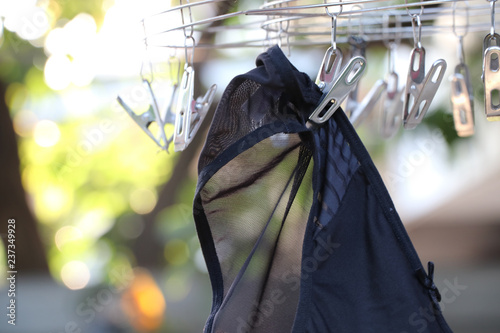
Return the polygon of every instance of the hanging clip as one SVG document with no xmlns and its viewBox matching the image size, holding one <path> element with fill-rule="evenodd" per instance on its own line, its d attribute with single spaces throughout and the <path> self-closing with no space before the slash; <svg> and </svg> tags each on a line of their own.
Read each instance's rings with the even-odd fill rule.
<svg viewBox="0 0 500 333">
<path fill-rule="evenodd" d="M 398 89 L 398 85 L 399 77 L 397 73 L 393 72 L 389 74 L 389 75 L 386 81 L 386 93 L 382 97 L 382 101 L 380 104 L 383 108 L 382 112 L 380 132 L 383 138 L 391 138 L 397 132 L 401 125 L 402 116 L 401 115 L 403 107 L 403 102 L 402 97 L 404 90 L 404 88 Z"/>
<path fill-rule="evenodd" d="M 358 98 L 358 84 L 356 84 L 353 89 L 349 93 L 346 102 L 344 111 L 350 119 L 354 112 L 360 112 Z M 366 51 L 366 47 L 367 43 L 362 37 L 358 36 L 350 36 L 348 40 L 351 47 L 351 57 L 359 56 L 365 58 Z"/>
<path fill-rule="evenodd" d="M 495 4 L 496 0 L 491 0 L 491 29 L 489 34 L 485 38 L 483 42 L 483 73 L 482 77 L 485 90 L 485 112 L 488 121 L 496 121 L 500 120 L 500 35 L 495 32 Z"/>
<path fill-rule="evenodd" d="M 351 57 L 361 56 L 366 59 L 366 52 L 367 42 L 363 37 L 364 33 L 363 30 L 362 17 L 360 16 L 358 25 L 359 29 L 358 35 L 352 35 L 351 30 L 351 16 L 349 16 L 348 23 L 348 31 L 349 35 L 348 40 L 348 44 L 350 45 Z M 358 108 L 360 104 L 358 101 L 358 93 L 359 87 L 357 83 L 349 93 L 344 107 L 344 111 L 350 119 L 355 111 L 361 112 L 362 110 Z M 352 8 L 362 9 L 364 7 L 360 5 L 356 5 Z M 359 115 L 355 116 L 358 117 Z"/>
<path fill-rule="evenodd" d="M 320 124 L 327 121 L 340 106 L 352 89 L 353 89 L 360 79 L 366 67 L 366 61 L 363 57 L 357 56 L 359 57 L 352 58 L 349 62 L 343 69 L 339 75 L 335 77 L 334 81 L 330 84 L 328 84 L 331 88 L 324 93 L 319 104 L 309 117 L 309 119 L 315 123 Z"/>
<path fill-rule="evenodd" d="M 358 127 L 364 119 L 366 119 L 371 112 L 386 87 L 386 83 L 382 80 L 378 80 L 361 102 L 358 102 L 358 84 L 356 83 L 349 93 L 347 99 L 344 112 L 349 116 L 349 119 L 354 127 Z M 360 36 L 349 36 L 349 43 L 351 47 L 351 55 L 365 58 L 367 42 Z"/>
<path fill-rule="evenodd" d="M 435 61 L 428 73 L 424 77 L 425 71 L 425 48 L 413 49 L 411 57 L 409 73 L 405 90 L 403 121 L 405 129 L 413 129 L 421 122 L 427 111 L 432 101 L 443 78 L 447 65 L 444 59 L 439 59 Z M 417 53 L 420 58 L 418 69 L 414 71 L 415 57 Z"/>
<path fill-rule="evenodd" d="M 196 42 L 193 36 L 193 25 L 188 28 L 184 27 L 184 49 L 185 65 L 183 74 L 180 85 L 180 90 L 177 101 L 177 112 L 175 120 L 174 137 L 174 148 L 175 152 L 184 150 L 190 144 L 206 116 L 215 96 L 216 88 L 215 83 L 211 86 L 203 97 L 198 97 L 195 101 L 194 94 L 195 71 L 193 67 Z M 188 18 L 190 23 L 194 22 L 190 6 L 188 6 Z M 181 0 L 181 11 L 182 23 L 185 24 L 184 17 Z M 189 43 L 192 50 L 190 58 L 188 55 Z"/>
<path fill-rule="evenodd" d="M 150 94 L 151 102 L 149 109 L 140 115 L 137 115 L 123 100 L 119 95 L 116 99 L 135 123 L 162 149 L 168 151 L 168 147 L 173 137 L 167 138 L 164 128 L 166 123 L 167 122 L 172 122 L 173 114 L 171 109 L 176 91 L 176 87 L 174 87 L 170 101 L 165 110 L 163 120 L 160 114 L 157 102 L 150 83 L 147 79 L 142 80 Z M 156 122 L 158 126 L 158 138 L 153 134 L 149 128 L 153 122 Z"/>
<path fill-rule="evenodd" d="M 399 76 L 396 72 L 395 65 L 397 47 L 399 46 L 401 39 L 401 33 L 399 32 L 401 28 L 401 21 L 399 15 L 384 15 L 384 19 L 383 23 L 384 29 L 384 43 L 388 50 L 388 74 L 385 81 L 386 85 L 386 89 L 385 94 L 382 95 L 380 105 L 382 109 L 381 112 L 381 116 L 380 133 L 382 137 L 388 139 L 395 135 L 401 125 L 402 117 L 403 103 L 402 96 L 405 88 L 399 88 Z M 391 27 L 396 31 L 392 37 L 385 31 L 389 31 Z"/>
<path fill-rule="evenodd" d="M 126 104 L 120 96 L 116 97 L 118 102 L 137 125 L 163 150 L 168 151 L 168 147 L 173 138 L 173 135 L 168 139 L 164 129 L 166 122 L 173 122 L 173 116 L 172 107 L 177 89 L 177 85 L 173 86 L 171 98 L 162 115 L 159 109 L 156 97 L 151 86 L 154 79 L 152 63 L 148 55 L 148 45 L 147 38 L 144 39 L 145 49 L 145 53 L 140 72 L 143 83 L 150 96 L 151 103 L 147 111 L 146 111 L 140 115 L 138 115 Z M 157 122 L 158 132 L 156 137 L 150 129 L 150 126 L 153 122 Z M 142 19 L 142 24 L 144 31 L 144 35 L 147 37 L 145 23 Z"/>
<path fill-rule="evenodd" d="M 462 137 L 466 137 L 474 134 L 474 128 L 473 107 L 470 84 L 467 75 L 463 75 L 460 71 L 458 65 L 454 75 L 452 77 L 452 91 L 451 98 L 453 109 L 453 113 L 454 123 L 458 136 Z"/>
<path fill-rule="evenodd" d="M 500 47 L 496 46 L 489 46 L 484 54 L 483 67 L 483 78 L 485 89 L 485 109 L 487 120 L 492 121 L 496 121 L 500 120 L 500 67 L 499 63 L 500 55 Z"/>
<path fill-rule="evenodd" d="M 179 95 L 178 94 L 177 114 L 175 119 L 174 148 L 175 151 L 182 151 L 188 146 L 197 132 L 207 113 L 214 98 L 217 86 L 215 84 L 210 87 L 205 95 L 194 100 L 194 80 L 195 72 L 192 66 L 186 67 L 181 81 Z"/>
<path fill-rule="evenodd" d="M 357 103 L 356 108 L 352 111 L 349 119 L 355 128 L 359 126 L 368 116 L 372 111 L 387 86 L 386 82 L 383 80 L 378 80 L 369 92 L 363 99 L 361 103 Z"/>
<path fill-rule="evenodd" d="M 452 77 L 451 90 L 451 98 L 453 113 L 454 125 L 458 136 L 463 137 L 474 135 L 473 93 L 468 68 L 465 62 L 465 54 L 463 44 L 463 40 L 468 31 L 469 19 L 468 4 L 465 0 L 466 20 L 466 27 L 464 32 L 460 34 L 457 32 L 455 20 L 456 20 L 456 3 L 453 4 L 453 31 L 459 42 L 458 45 L 458 52 L 459 64 L 455 67 L 455 71 Z"/>
<path fill-rule="evenodd" d="M 327 121 L 340 106 L 351 90 L 355 87 L 361 76 L 366 66 L 366 59 L 360 56 L 352 58 L 346 66 L 339 72 L 342 61 L 342 54 L 339 48 L 337 48 L 336 37 L 337 19 L 342 11 L 343 5 L 339 4 L 339 11 L 332 14 L 326 6 L 325 9 L 327 15 L 331 17 L 331 46 L 327 51 L 323 59 L 316 81 L 316 83 L 322 91 L 323 95 L 318 105 L 308 118 L 313 122 L 319 124 Z M 342 4 L 342 0 L 338 1 Z"/>
<path fill-rule="evenodd" d="M 422 121 L 435 95 L 444 76 L 447 65 L 444 59 L 436 60 L 427 74 L 425 74 L 425 50 L 421 44 L 420 38 L 421 34 L 421 25 L 420 16 L 412 16 L 412 24 L 415 32 L 415 23 L 417 24 L 418 32 L 418 38 L 414 34 L 415 45 L 411 53 L 409 71 L 405 91 L 405 95 L 403 111 L 403 124 L 405 129 L 413 129 Z"/>
</svg>

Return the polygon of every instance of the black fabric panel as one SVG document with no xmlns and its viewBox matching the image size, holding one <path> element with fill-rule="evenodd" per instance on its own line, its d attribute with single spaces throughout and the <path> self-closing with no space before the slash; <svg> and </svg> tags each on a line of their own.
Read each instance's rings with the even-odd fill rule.
<svg viewBox="0 0 500 333">
<path fill-rule="evenodd" d="M 345 158 L 329 158 L 348 147 L 358 164 L 355 175 L 349 179 L 347 191 L 341 201 L 339 209 L 335 210 L 336 201 L 314 201 L 304 241 L 302 264 L 301 295 L 293 332 L 392 332 L 396 333 L 423 332 L 451 332 L 441 313 L 437 302 L 438 292 L 430 276 L 426 274 L 378 172 L 357 134 L 344 113 L 338 110 L 323 128 L 314 132 L 316 137 L 315 164 L 315 193 L 321 193 L 327 187 L 322 184 L 339 182 L 333 173 L 328 174 L 324 169 L 336 169 L 331 163 L 341 163 Z M 325 205 L 332 204 L 331 220 L 318 230 L 317 216 L 325 211 Z M 330 145 L 325 151 L 325 133 L 329 137 L 338 130 L 345 141 L 342 145 Z"/>
<path fill-rule="evenodd" d="M 336 332 L 341 333 L 364 332 L 393 332 L 397 333 L 408 332 L 422 332 L 425 325 L 425 332 L 442 332 L 433 311 L 433 305 L 424 287 L 420 285 L 407 258 L 397 242 L 393 231 L 383 212 L 370 184 L 363 173 L 358 172 L 352 179 L 342 204 L 334 220 L 323 229 L 319 239 L 315 239 L 313 254 L 328 249 L 322 256 L 313 257 L 304 263 L 304 271 L 315 271 L 312 276 L 313 293 L 305 332 Z M 421 315 L 422 311 L 426 311 L 429 319 Z"/>
</svg>

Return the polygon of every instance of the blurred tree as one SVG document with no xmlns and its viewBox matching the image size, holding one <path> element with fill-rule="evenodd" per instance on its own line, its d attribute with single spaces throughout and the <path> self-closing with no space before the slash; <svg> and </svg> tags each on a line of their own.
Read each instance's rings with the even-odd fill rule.
<svg viewBox="0 0 500 333">
<path fill-rule="evenodd" d="M 5 98 L 7 87 L 6 83 L 0 80 L 0 117 L 0 185 L 0 233 L 7 236 L 7 223 L 8 219 L 16 219 L 15 245 L 16 259 L 16 269 L 22 272 L 32 272 L 48 274 L 48 266 L 44 247 L 39 235 L 36 221 L 26 201 L 26 194 L 22 185 L 20 170 L 20 163 L 16 137 Z M 8 244 L 4 240 L 3 244 L 6 250 Z"/>
<path fill-rule="evenodd" d="M 4 18 L 0 16 L 0 44 L 1 48 L 0 67 L 0 180 L 0 230 L 1 237 L 6 240 L 8 219 L 16 219 L 16 244 L 16 269 L 23 272 L 34 272 L 42 274 L 49 274 L 46 250 L 39 233 L 36 219 L 27 201 L 27 196 L 21 180 L 21 166 L 17 139 L 11 117 L 12 112 L 6 102 L 8 98 L 7 93 L 10 84 L 23 82 L 28 72 L 34 67 L 37 60 L 47 59 L 42 48 L 37 48 L 16 34 L 5 29 L 3 25 Z M 83 11 L 94 13 L 98 18 L 102 18 L 102 0 L 93 0 L 76 3 L 66 3 L 64 7 L 58 2 L 46 3 L 51 12 L 56 15 L 53 25 L 59 17 L 71 17 Z M 42 22 L 44 27 L 31 24 L 29 32 L 37 28 L 50 29 L 48 18 Z M 3 245 L 6 250 L 8 243 L 3 241 Z"/>
</svg>

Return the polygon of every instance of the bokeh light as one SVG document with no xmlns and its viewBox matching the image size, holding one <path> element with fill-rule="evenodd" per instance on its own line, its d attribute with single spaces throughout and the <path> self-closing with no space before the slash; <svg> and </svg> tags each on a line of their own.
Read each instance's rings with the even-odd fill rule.
<svg viewBox="0 0 500 333">
<path fill-rule="evenodd" d="M 82 231 L 85 236 L 95 239 L 97 239 L 103 235 L 112 228 L 114 224 L 114 220 L 108 210 L 102 209 L 96 209 L 86 213 L 80 220 L 76 226 Z"/>
<path fill-rule="evenodd" d="M 53 221 L 57 220 L 61 215 L 69 209 L 69 205 L 72 196 L 68 193 L 65 192 L 63 188 L 55 185 L 46 185 L 43 190 L 41 200 L 37 206 L 37 213 L 46 220 Z"/>
<path fill-rule="evenodd" d="M 92 61 L 88 59 L 80 57 L 81 58 L 75 58 L 72 62 L 71 82 L 75 85 L 81 87 L 87 86 L 93 81 L 95 74 L 95 68 Z"/>
<path fill-rule="evenodd" d="M 72 242 L 73 241 L 78 240 L 82 238 L 82 232 L 77 228 L 73 226 L 64 226 L 57 231 L 55 235 L 55 243 L 58 249 L 62 251 L 63 247 L 67 244 Z"/>
<path fill-rule="evenodd" d="M 0 11 L 5 18 L 4 23 L 5 28 L 13 32 L 17 33 L 17 35 L 26 40 L 34 40 L 43 36 L 50 27 L 50 22 L 47 14 L 43 8 L 37 6 L 37 1 L 33 0 L 20 0 L 16 1 L 4 1 L 0 2 Z"/>
<path fill-rule="evenodd" d="M 33 129 L 37 122 L 38 118 L 35 113 L 29 110 L 21 110 L 14 116 L 13 120 L 13 124 L 16 134 L 22 137 L 26 137 L 32 133 Z"/>
<path fill-rule="evenodd" d="M 139 331 L 152 331 L 159 328 L 163 321 L 164 314 L 166 307 L 166 303 L 162 293 L 156 282 L 149 272 L 143 269 L 136 269 L 134 272 L 134 278 L 131 284 L 122 297 L 122 308 L 127 315 L 132 325 Z"/>
<path fill-rule="evenodd" d="M 35 126 L 33 131 L 34 139 L 37 144 L 42 147 L 51 147 L 55 145 L 59 141 L 61 134 L 57 124 L 52 121 L 47 120 L 43 120 L 38 122 Z"/>
<path fill-rule="evenodd" d="M 94 44 L 96 40 L 96 32 L 97 28 L 95 20 L 91 15 L 84 13 L 80 13 L 67 23 L 64 28 L 65 32 L 65 42 L 67 49 L 67 54 L 71 55 L 74 59 L 80 56 L 89 56 L 95 48 Z"/>
<path fill-rule="evenodd" d="M 86 264 L 80 261 L 74 260 L 76 261 L 71 261 L 67 263 L 62 267 L 60 275 L 63 282 L 69 289 L 76 290 L 84 288 L 88 283 L 90 279 L 90 273 L 88 268 Z"/>
<path fill-rule="evenodd" d="M 140 188 L 132 191 L 129 198 L 130 206 L 135 213 L 142 214 L 146 214 L 152 211 L 156 204 L 157 198 L 156 194 L 152 190 L 144 188 Z"/>
<path fill-rule="evenodd" d="M 65 43 L 66 39 L 66 31 L 62 28 L 55 28 L 50 31 L 45 40 L 44 48 L 47 55 L 62 54 L 66 54 L 67 50 L 67 47 Z"/>
<path fill-rule="evenodd" d="M 48 86 L 55 90 L 61 90 L 67 87 L 71 83 L 81 87 L 89 85 L 94 78 L 95 74 L 97 60 L 95 57 L 96 53 L 97 33 L 97 25 L 94 19 L 91 15 L 84 13 L 79 13 L 62 28 L 56 28 L 51 31 L 45 40 L 44 47 L 46 54 L 50 56 L 45 65 L 45 79 Z"/>
<path fill-rule="evenodd" d="M 71 82 L 71 76 L 72 66 L 70 59 L 65 55 L 56 54 L 49 57 L 46 62 L 44 70 L 44 75 L 46 84 L 53 90 L 62 90 L 66 88 Z"/>
</svg>

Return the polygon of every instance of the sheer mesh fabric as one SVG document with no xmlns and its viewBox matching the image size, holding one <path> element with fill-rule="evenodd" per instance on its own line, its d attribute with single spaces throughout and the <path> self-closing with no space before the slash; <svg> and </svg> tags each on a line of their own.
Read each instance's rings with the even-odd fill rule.
<svg viewBox="0 0 500 333">
<path fill-rule="evenodd" d="M 202 201 L 212 235 L 221 269 L 224 288 L 224 300 L 214 321 L 214 332 L 284 332 L 291 331 L 299 297 L 300 266 L 304 233 L 312 200 L 311 169 L 298 163 L 305 151 L 297 134 L 290 135 L 278 134 L 265 139 L 237 156 L 217 172 L 206 184 L 201 192 Z"/>
<path fill-rule="evenodd" d="M 224 161 L 209 178 L 199 190 L 200 205 L 210 231 L 209 238 L 214 247 L 216 269 L 220 274 L 212 274 L 212 285 L 222 284 L 222 299 L 216 302 L 217 311 L 211 328 L 205 328 L 213 332 L 291 332 L 299 297 L 302 244 L 312 201 L 312 175 L 311 150 L 302 140 L 299 133 L 287 133 L 287 119 L 296 121 L 297 113 L 292 103 L 284 102 L 281 90 L 270 89 L 249 79 L 236 78 L 228 86 L 217 108 L 199 164 L 199 169 Z"/>
</svg>

